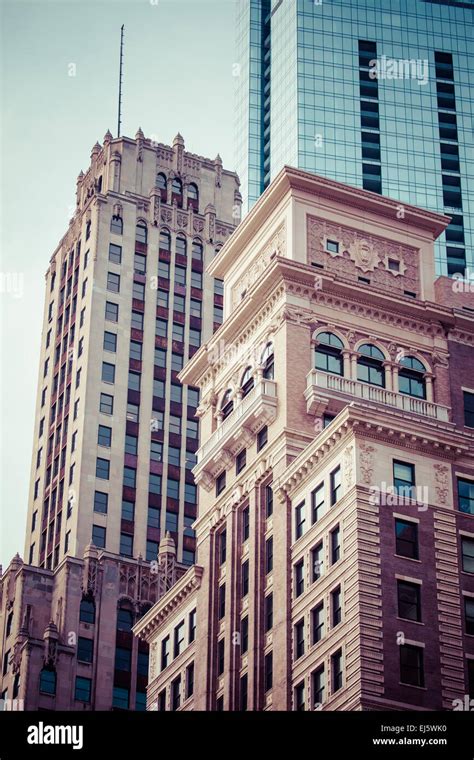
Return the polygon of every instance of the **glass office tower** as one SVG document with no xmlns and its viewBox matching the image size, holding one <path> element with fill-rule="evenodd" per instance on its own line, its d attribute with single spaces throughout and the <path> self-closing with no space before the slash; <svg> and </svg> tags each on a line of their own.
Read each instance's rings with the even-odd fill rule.
<svg viewBox="0 0 474 760">
<path fill-rule="evenodd" d="M 236 165 L 242 184 L 244 207 L 247 211 L 284 165 L 287 164 L 449 215 L 453 219 L 436 246 L 437 273 L 451 275 L 474 270 L 474 256 L 472 247 L 474 199 L 473 112 L 473 2 L 430 0 L 239 0 L 237 15 L 236 95 Z"/>
</svg>

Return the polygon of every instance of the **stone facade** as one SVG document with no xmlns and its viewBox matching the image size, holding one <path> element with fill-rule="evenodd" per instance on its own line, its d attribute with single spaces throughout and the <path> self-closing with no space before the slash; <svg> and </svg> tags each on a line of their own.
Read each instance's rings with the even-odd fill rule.
<svg viewBox="0 0 474 760">
<path fill-rule="evenodd" d="M 449 710 L 474 689 L 474 530 L 474 501 L 462 496 L 464 487 L 474 498 L 474 431 L 468 408 L 474 365 L 474 297 L 467 292 L 448 300 L 453 281 L 441 277 L 434 283 L 434 242 L 448 222 L 446 217 L 405 205 L 401 216 L 395 201 L 285 166 L 209 267 L 210 275 L 224 279 L 225 323 L 188 363 L 180 375 L 183 382 L 200 388 L 201 445 L 194 473 L 199 486 L 199 508 L 196 526 L 198 561 L 133 629 L 157 652 L 149 676 L 148 709 L 248 710 Z M 195 608 L 196 629 L 192 638 L 180 635 Z M 176 659 L 166 646 L 178 636 Z"/>
</svg>

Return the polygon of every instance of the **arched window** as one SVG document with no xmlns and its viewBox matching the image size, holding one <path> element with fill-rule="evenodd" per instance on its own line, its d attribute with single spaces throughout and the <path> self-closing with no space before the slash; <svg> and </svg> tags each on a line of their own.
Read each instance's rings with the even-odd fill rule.
<svg viewBox="0 0 474 760">
<path fill-rule="evenodd" d="M 203 247 L 202 242 L 198 239 L 194 239 L 192 243 L 192 257 L 193 259 L 198 261 L 202 261 L 203 257 Z"/>
<path fill-rule="evenodd" d="M 80 604 L 80 621 L 90 624 L 95 624 L 95 605 L 93 599 L 83 598 Z"/>
<path fill-rule="evenodd" d="M 343 376 L 343 360 L 342 356 L 343 342 L 335 335 L 328 332 L 323 332 L 317 335 L 318 344 L 315 350 L 315 367 L 322 371 Z"/>
<path fill-rule="evenodd" d="M 118 235 L 122 235 L 123 231 L 123 221 L 121 217 L 117 215 L 113 215 L 111 219 L 110 231 L 113 233 Z"/>
<path fill-rule="evenodd" d="M 426 370 L 424 366 L 416 357 L 405 356 L 400 361 L 401 368 L 398 375 L 399 381 L 399 392 L 408 395 L 425 399 L 426 397 L 426 384 L 424 376 Z"/>
<path fill-rule="evenodd" d="M 40 673 L 39 689 L 41 693 L 52 695 L 56 695 L 56 674 L 55 670 L 44 666 Z"/>
<path fill-rule="evenodd" d="M 247 367 L 242 377 L 241 383 L 241 387 L 244 398 L 253 388 L 254 386 L 254 378 L 252 372 L 252 367 Z"/>
<path fill-rule="evenodd" d="M 222 418 L 225 419 L 232 413 L 234 406 L 232 396 L 232 390 L 228 389 L 224 395 L 221 405 Z"/>
<path fill-rule="evenodd" d="M 188 186 L 187 196 L 188 208 L 192 207 L 194 211 L 198 211 L 199 198 L 197 186 L 193 183 L 190 183 Z"/>
<path fill-rule="evenodd" d="M 261 363 L 263 366 L 263 375 L 264 379 L 274 379 L 274 352 L 272 343 L 268 343 L 265 348 L 262 354 L 261 359 Z"/>
<path fill-rule="evenodd" d="M 136 226 L 136 236 L 135 240 L 140 243 L 147 244 L 147 228 L 145 222 L 138 222 Z"/>
<path fill-rule="evenodd" d="M 165 175 L 162 173 L 158 173 L 156 177 L 156 187 L 161 190 L 165 190 L 166 191 L 167 184 Z"/>
<path fill-rule="evenodd" d="M 357 363 L 358 371 L 358 380 L 364 382 L 382 387 L 385 387 L 385 370 L 383 366 L 384 356 L 382 352 L 376 346 L 369 344 L 365 344 L 359 347 L 359 352 L 361 355 L 358 359 Z"/>
<path fill-rule="evenodd" d="M 182 209 L 182 183 L 180 179 L 174 178 L 172 184 L 172 201 L 176 199 L 178 207 Z"/>
<path fill-rule="evenodd" d="M 168 230 L 162 229 L 160 233 L 159 244 L 159 251 L 170 251 L 170 234 Z"/>
<path fill-rule="evenodd" d="M 133 622 L 133 615 L 131 609 L 130 611 L 124 602 L 118 609 L 117 616 L 117 630 L 120 631 L 130 632 L 134 623 Z"/>
<path fill-rule="evenodd" d="M 177 236 L 176 241 L 176 253 L 183 256 L 186 256 L 186 252 L 187 248 L 186 238 L 182 235 L 181 234 Z"/>
</svg>

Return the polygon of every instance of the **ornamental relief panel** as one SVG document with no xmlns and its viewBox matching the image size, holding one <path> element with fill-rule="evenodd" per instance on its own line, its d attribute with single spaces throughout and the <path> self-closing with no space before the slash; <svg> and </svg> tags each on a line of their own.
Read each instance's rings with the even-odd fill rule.
<svg viewBox="0 0 474 760">
<path fill-rule="evenodd" d="M 285 223 L 282 223 L 261 251 L 256 255 L 252 264 L 241 278 L 232 289 L 232 306 L 238 305 L 248 290 L 258 279 L 268 266 L 273 255 L 286 256 L 286 228 Z"/>
<path fill-rule="evenodd" d="M 385 289 L 402 293 L 406 291 L 418 295 L 420 290 L 419 261 L 419 251 L 411 246 L 401 245 L 392 241 L 367 233 L 362 233 L 350 227 L 336 224 L 307 215 L 307 249 L 308 263 L 322 265 L 326 270 L 337 273 L 355 281 L 361 276 L 365 276 L 373 284 Z"/>
</svg>

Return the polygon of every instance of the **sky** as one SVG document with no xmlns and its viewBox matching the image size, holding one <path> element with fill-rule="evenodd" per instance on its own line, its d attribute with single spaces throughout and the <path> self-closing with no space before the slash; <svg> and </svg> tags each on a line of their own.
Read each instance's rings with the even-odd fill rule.
<svg viewBox="0 0 474 760">
<path fill-rule="evenodd" d="M 116 136 L 119 45 L 121 24 L 125 26 L 122 134 L 133 138 L 140 125 L 146 136 L 170 145 L 178 130 L 184 137 L 187 150 L 213 159 L 220 152 L 225 168 L 234 170 L 233 131 L 233 68 L 235 0 L 35 0 L 0 0 L 0 157 L 0 561 L 4 570 L 16 552 L 23 556 L 44 297 L 44 276 L 51 256 L 66 229 L 75 203 L 76 176 L 89 165 L 92 146 L 109 130 Z"/>
</svg>

